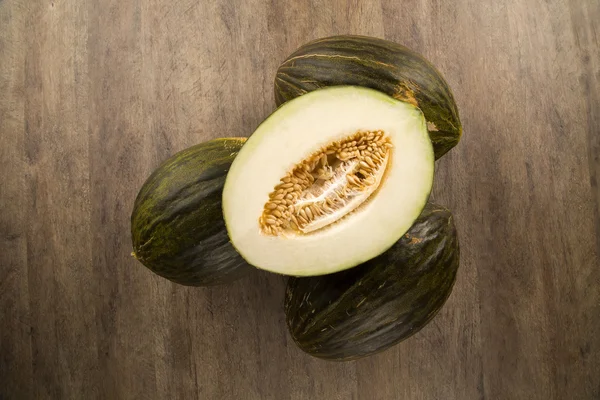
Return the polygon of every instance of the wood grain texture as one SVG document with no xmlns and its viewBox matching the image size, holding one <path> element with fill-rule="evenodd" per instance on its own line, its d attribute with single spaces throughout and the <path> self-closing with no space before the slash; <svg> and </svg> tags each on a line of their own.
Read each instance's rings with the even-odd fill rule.
<svg viewBox="0 0 600 400">
<path fill-rule="evenodd" d="M 522 0 L 444 2 L 439 0 L 320 2 L 160 0 L 15 0 L 0 2 L 0 366 L 0 398 L 7 399 L 381 399 L 600 399 L 600 102 L 600 1 Z M 355 362 L 333 363 L 310 358 L 297 349 L 286 332 L 282 307 L 285 278 L 259 271 L 229 286 L 206 289 L 181 287 L 155 276 L 130 257 L 129 217 L 136 193 L 153 168 L 174 152 L 212 137 L 247 136 L 274 108 L 272 80 L 278 64 L 299 45 L 321 36 L 343 33 L 371 35 L 394 40 L 422 53 L 441 69 L 454 91 L 464 127 L 463 141 L 437 164 L 434 200 L 452 209 L 461 241 L 461 266 L 452 296 L 433 322 L 410 339 L 381 354 Z"/>
<path fill-rule="evenodd" d="M 24 159 L 25 119 L 25 53 L 24 49 L 27 45 L 26 28 L 26 19 L 28 12 L 26 1 L 16 1 L 9 6 L 0 3 L 0 167 L 1 175 L 0 185 L 0 327 L 0 394 L 10 393 L 13 398 L 31 398 L 32 378 L 32 357 L 31 336 L 33 332 L 32 320 L 30 310 L 27 259 L 27 217 L 23 204 L 26 200 L 26 186 L 27 174 Z"/>
</svg>

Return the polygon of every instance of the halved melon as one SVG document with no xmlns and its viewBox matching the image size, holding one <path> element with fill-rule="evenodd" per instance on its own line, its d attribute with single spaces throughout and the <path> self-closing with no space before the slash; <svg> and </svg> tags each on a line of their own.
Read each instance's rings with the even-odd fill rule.
<svg viewBox="0 0 600 400">
<path fill-rule="evenodd" d="M 386 251 L 408 230 L 426 205 L 432 187 L 434 172 L 434 154 L 423 114 L 418 108 L 371 89 L 349 86 L 339 86 L 316 90 L 288 102 L 279 108 L 260 125 L 239 152 L 228 173 L 223 192 L 223 212 L 230 240 L 245 260 L 256 267 L 285 275 L 308 276 L 328 274 L 353 267 Z"/>
</svg>

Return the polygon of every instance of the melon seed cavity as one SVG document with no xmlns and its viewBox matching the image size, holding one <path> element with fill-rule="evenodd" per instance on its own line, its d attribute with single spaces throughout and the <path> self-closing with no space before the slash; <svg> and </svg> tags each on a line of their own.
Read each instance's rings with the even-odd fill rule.
<svg viewBox="0 0 600 400">
<path fill-rule="evenodd" d="M 280 182 L 269 195 L 269 200 L 265 205 L 259 220 L 259 225 L 262 233 L 271 236 L 278 236 L 284 234 L 308 234 L 332 224 L 350 213 L 366 201 L 378 189 L 389 163 L 392 146 L 390 139 L 381 131 L 361 131 L 342 140 L 334 142 L 311 155 L 298 164 L 280 180 Z"/>
</svg>

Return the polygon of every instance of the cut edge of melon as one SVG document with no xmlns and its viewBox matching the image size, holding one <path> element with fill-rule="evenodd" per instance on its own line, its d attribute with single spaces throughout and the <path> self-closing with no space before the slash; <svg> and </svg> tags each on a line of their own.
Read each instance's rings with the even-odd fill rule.
<svg viewBox="0 0 600 400">
<path fill-rule="evenodd" d="M 433 148 L 427 132 L 427 124 L 420 110 L 410 104 L 396 100 L 380 92 L 360 87 L 337 86 L 317 90 L 285 103 L 261 124 L 243 146 L 230 168 L 223 191 L 223 214 L 232 244 L 248 263 L 258 268 L 281 274 L 297 276 L 323 275 L 347 269 L 373 258 L 389 249 L 413 224 L 428 201 L 433 182 L 434 166 Z M 260 232 L 259 219 L 272 190 L 294 166 L 312 152 L 336 140 L 340 140 L 362 130 L 383 130 L 391 139 L 393 146 L 391 165 L 380 188 L 370 199 L 338 222 L 309 234 L 294 237 L 266 235 Z"/>
</svg>

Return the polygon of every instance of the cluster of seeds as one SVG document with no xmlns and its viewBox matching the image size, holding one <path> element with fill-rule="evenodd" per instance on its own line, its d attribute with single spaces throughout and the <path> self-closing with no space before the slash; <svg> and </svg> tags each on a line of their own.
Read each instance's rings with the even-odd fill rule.
<svg viewBox="0 0 600 400">
<path fill-rule="evenodd" d="M 277 236 L 286 231 L 298 233 L 306 233 L 312 230 L 310 226 L 316 226 L 314 222 L 346 207 L 354 198 L 363 197 L 362 202 L 376 189 L 387 165 L 392 144 L 382 131 L 357 132 L 357 133 L 340 141 L 336 141 L 310 156 L 294 167 L 280 182 L 269 196 L 269 200 L 265 205 L 259 223 L 264 234 Z"/>
</svg>

